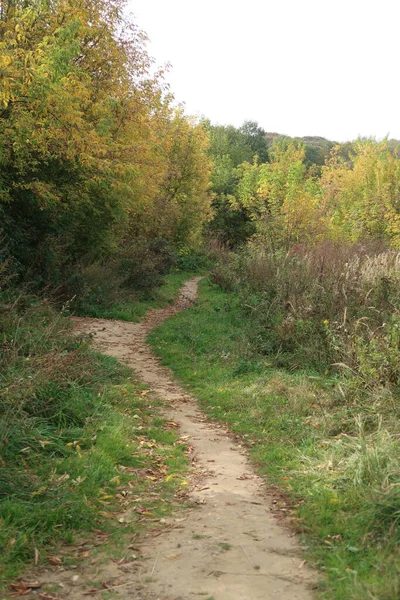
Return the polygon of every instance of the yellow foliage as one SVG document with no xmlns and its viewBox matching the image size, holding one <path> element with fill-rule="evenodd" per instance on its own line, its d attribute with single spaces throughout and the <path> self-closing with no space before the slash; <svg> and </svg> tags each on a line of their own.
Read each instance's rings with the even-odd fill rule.
<svg viewBox="0 0 400 600">
<path fill-rule="evenodd" d="M 370 239 L 388 243 L 394 248 L 400 248 L 400 160 L 396 152 L 389 148 L 386 141 L 379 143 L 371 140 L 359 141 L 353 145 L 353 154 L 347 159 L 343 158 L 340 146 L 335 147 L 322 170 L 320 177 L 316 177 L 311 169 L 306 169 L 304 148 L 292 142 L 281 142 L 274 145 L 270 154 L 270 162 L 261 165 L 244 163 L 237 170 L 239 181 L 234 199 L 230 204 L 235 208 L 242 207 L 257 224 L 256 237 L 268 241 L 273 249 L 283 248 L 288 249 L 294 244 L 314 245 L 325 238 L 350 243 Z"/>
<path fill-rule="evenodd" d="M 0 23 L 0 165 L 3 171 L 11 174 L 0 190 L 0 205 L 22 202 L 30 207 L 30 236 L 37 225 L 35 215 L 40 210 L 49 216 L 49 234 L 57 236 L 57 226 L 67 238 L 64 244 L 75 248 L 76 255 L 111 242 L 126 244 L 129 235 L 157 234 L 174 243 L 186 244 L 194 240 L 210 213 L 208 139 L 203 127 L 185 116 L 181 109 L 173 108 L 173 98 L 167 92 L 161 72 L 153 72 L 152 62 L 145 49 L 146 37 L 135 25 L 124 17 L 125 2 L 121 0 L 56 0 L 50 3 L 17 1 L 7 4 Z M 79 247 L 85 237 L 90 237 L 84 249 Z M 39 226 L 38 236 L 48 235 Z"/>
</svg>

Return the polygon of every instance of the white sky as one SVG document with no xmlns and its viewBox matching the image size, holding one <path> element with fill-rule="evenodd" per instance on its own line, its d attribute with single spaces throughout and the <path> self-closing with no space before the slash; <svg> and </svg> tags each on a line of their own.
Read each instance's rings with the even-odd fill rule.
<svg viewBox="0 0 400 600">
<path fill-rule="evenodd" d="M 319 135 L 339 141 L 354 139 L 357 135 L 400 138 L 400 0 L 134 0 L 129 0 L 129 6 L 138 24 L 150 37 L 149 51 L 158 64 L 172 63 L 167 79 L 178 101 L 185 102 L 187 113 L 209 117 L 213 123 L 240 125 L 245 119 L 256 120 L 266 130 L 294 136 Z"/>
</svg>

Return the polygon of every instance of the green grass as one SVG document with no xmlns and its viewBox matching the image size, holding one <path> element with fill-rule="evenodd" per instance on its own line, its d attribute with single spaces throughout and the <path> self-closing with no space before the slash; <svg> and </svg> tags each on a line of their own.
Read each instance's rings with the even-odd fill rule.
<svg viewBox="0 0 400 600">
<path fill-rule="evenodd" d="M 53 311 L 49 305 L 32 298 L 20 297 L 14 300 L 13 310 L 0 310 L 0 588 L 16 577 L 32 562 L 46 563 L 48 556 L 58 556 L 64 564 L 82 562 L 79 552 L 82 548 L 69 546 L 84 537 L 90 558 L 98 551 L 99 538 L 109 553 L 117 553 L 122 540 L 139 532 L 175 510 L 186 489 L 185 475 L 187 464 L 184 445 L 160 415 L 161 402 L 147 396 L 143 386 L 136 381 L 131 370 L 111 358 L 93 352 L 86 341 L 72 336 L 66 319 Z"/>
<path fill-rule="evenodd" d="M 387 404 L 379 399 L 346 397 L 347 391 L 340 379 L 330 379 L 316 372 L 287 372 L 273 368 L 267 357 L 255 354 L 251 342 L 252 334 L 251 325 L 243 315 L 235 295 L 224 293 L 204 279 L 200 284 L 200 299 L 193 308 L 174 317 L 150 334 L 149 340 L 155 351 L 197 397 L 201 406 L 211 418 L 228 424 L 232 431 L 242 436 L 249 446 L 251 457 L 259 472 L 266 476 L 269 483 L 279 486 L 287 501 L 294 525 L 304 536 L 310 558 L 324 573 L 320 597 L 338 600 L 393 600 L 400 597 L 400 520 L 399 427 L 396 417 L 385 412 Z"/>
<path fill-rule="evenodd" d="M 195 274 L 191 272 L 179 271 L 165 276 L 162 285 L 154 290 L 151 295 L 147 294 L 131 294 L 127 300 L 118 300 L 106 305 L 99 301 L 94 301 L 86 302 L 78 311 L 78 315 L 99 318 L 114 319 L 135 322 L 140 321 L 148 311 L 153 308 L 162 308 L 174 302 L 180 289 L 185 281 Z"/>
</svg>

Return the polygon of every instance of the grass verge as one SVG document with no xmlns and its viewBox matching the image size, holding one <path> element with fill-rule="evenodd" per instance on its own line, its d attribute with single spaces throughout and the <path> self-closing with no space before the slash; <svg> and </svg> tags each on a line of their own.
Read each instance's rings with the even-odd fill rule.
<svg viewBox="0 0 400 600">
<path fill-rule="evenodd" d="M 117 548 L 123 533 L 133 535 L 171 513 L 185 493 L 184 475 L 187 467 L 184 443 L 179 440 L 172 426 L 159 416 L 159 401 L 148 398 L 146 389 L 135 380 L 132 371 L 110 358 L 93 352 L 85 339 L 78 339 L 71 334 L 67 319 L 55 313 L 48 304 L 38 302 L 36 298 L 18 297 L 0 306 L 1 355 L 0 360 L 0 588 L 6 586 L 30 565 L 48 562 L 53 565 L 77 563 L 101 546 L 111 552 Z M 84 536 L 85 544 L 72 545 Z"/>
<path fill-rule="evenodd" d="M 251 342 L 251 326 L 244 318 L 236 295 L 224 293 L 204 279 L 200 284 L 200 299 L 193 308 L 177 315 L 150 334 L 149 340 L 154 350 L 199 400 L 201 406 L 210 417 L 225 423 L 248 443 L 251 456 L 259 471 L 280 488 L 291 501 L 291 516 L 298 529 L 305 534 L 310 558 L 327 574 L 320 590 L 320 597 L 338 600 L 393 600 L 400 597 L 400 519 L 399 430 L 395 407 L 387 414 L 387 402 L 369 398 L 349 401 L 339 381 L 311 371 L 293 373 L 273 368 L 266 358 L 255 354 Z"/>
</svg>

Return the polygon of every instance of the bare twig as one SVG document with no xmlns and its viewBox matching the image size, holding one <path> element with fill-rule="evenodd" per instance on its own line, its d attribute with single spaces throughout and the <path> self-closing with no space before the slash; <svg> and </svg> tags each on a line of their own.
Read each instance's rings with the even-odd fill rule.
<svg viewBox="0 0 400 600">
<path fill-rule="evenodd" d="M 243 546 L 244 545 L 240 545 L 240 547 L 246 557 L 246 558 L 251 566 L 251 564 L 252 564 L 248 555 Z"/>
<path fill-rule="evenodd" d="M 151 579 L 153 575 L 159 558 L 160 553 L 159 551 L 157 555 L 154 563 L 153 566 L 150 576 Z"/>
</svg>

